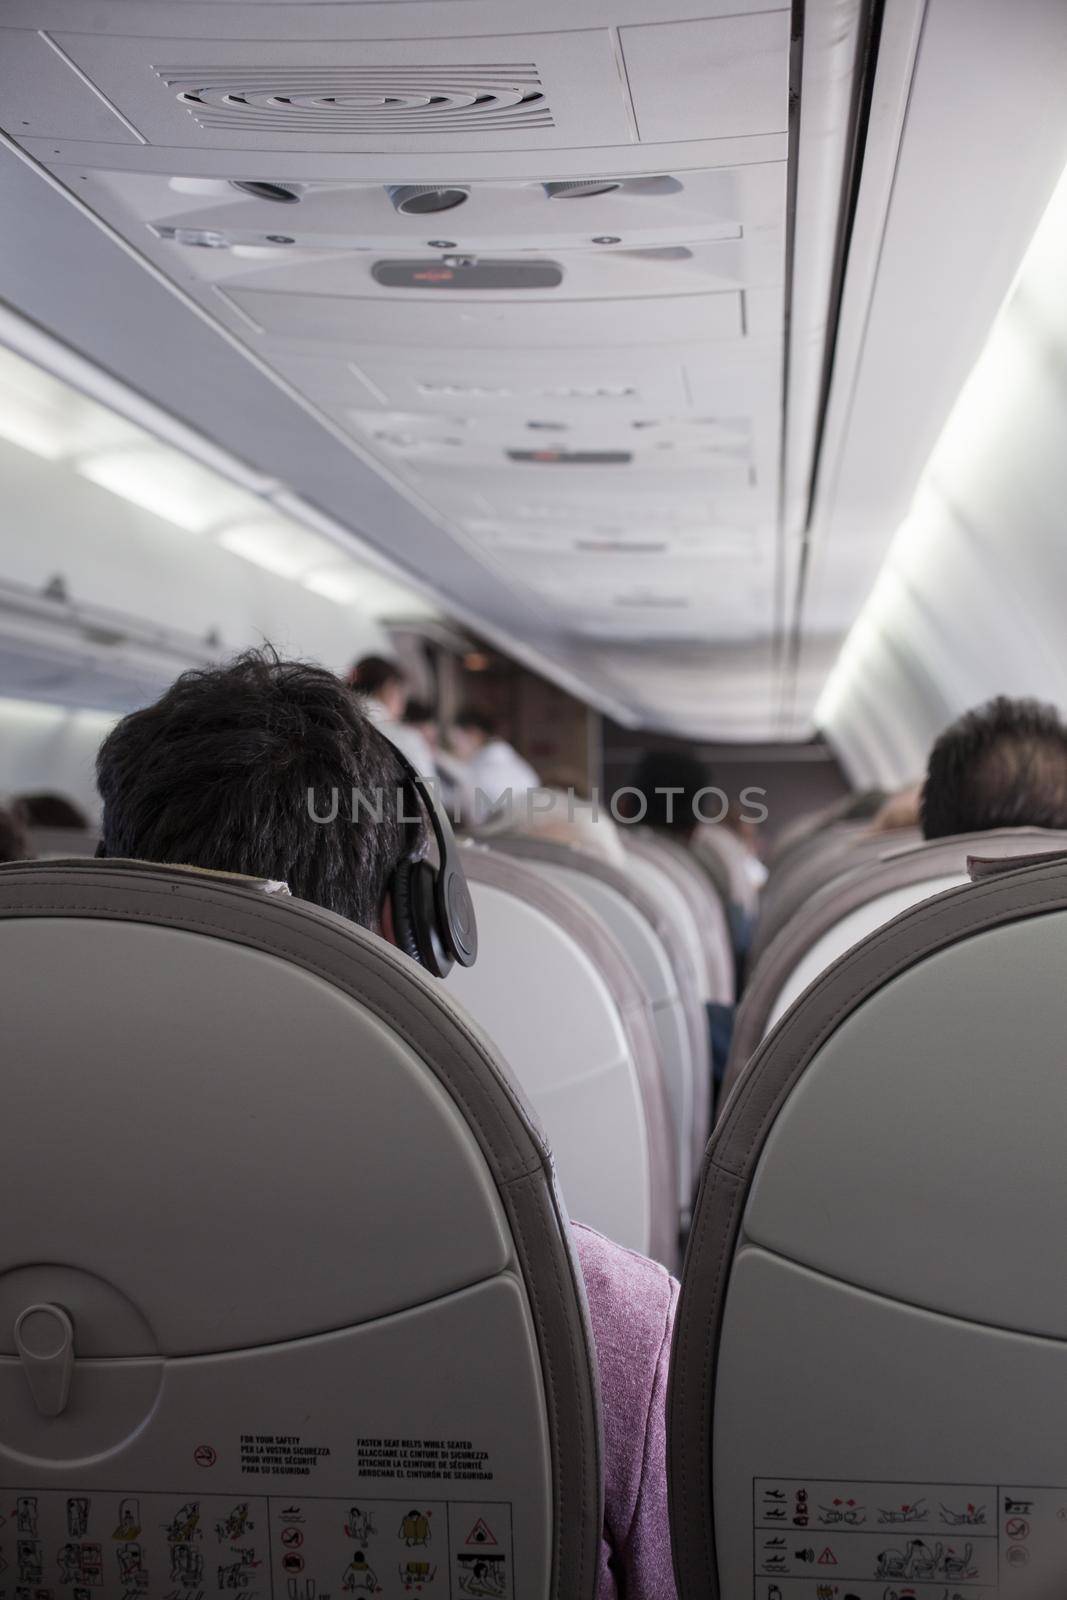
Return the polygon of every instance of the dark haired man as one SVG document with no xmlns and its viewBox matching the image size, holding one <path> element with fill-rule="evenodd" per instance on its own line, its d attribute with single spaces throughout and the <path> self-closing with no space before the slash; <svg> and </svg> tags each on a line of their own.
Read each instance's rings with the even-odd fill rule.
<svg viewBox="0 0 1067 1600">
<path fill-rule="evenodd" d="M 1016 699 L 1000 696 L 961 716 L 940 734 L 931 751 L 921 798 L 922 833 L 929 839 L 992 829 L 1028 826 L 1067 829 L 1067 729 L 1055 707 L 1032 699 Z"/>
<path fill-rule="evenodd" d="M 406 843 L 407 827 L 398 815 L 397 792 L 405 774 L 388 741 L 377 734 L 353 697 L 331 673 L 303 663 L 283 661 L 267 651 L 249 651 L 226 666 L 183 673 L 157 702 L 122 719 L 103 742 L 97 758 L 97 783 L 103 802 L 102 841 L 108 855 L 195 866 L 287 881 L 291 892 L 378 932 L 387 885 Z M 336 800 L 336 825 L 317 825 L 309 811 L 309 793 L 317 816 L 328 816 Z M 367 805 L 350 806 L 353 787 L 369 799 Z M 374 815 L 376 790 L 383 796 L 380 822 Z"/>
<path fill-rule="evenodd" d="M 156 703 L 124 718 L 106 738 L 97 757 L 98 786 L 104 803 L 102 835 L 106 853 L 285 880 L 292 892 L 392 939 L 389 884 L 398 862 L 413 842 L 397 805 L 403 772 L 392 747 L 364 714 L 359 697 L 326 670 L 251 650 L 225 666 L 183 673 Z M 605 1440 L 605 1509 L 597 1600 L 674 1599 L 667 1510 L 665 1447 L 665 1383 L 678 1286 L 662 1268 L 576 1224 L 572 1233 L 586 1284 L 599 1367 Z M 383 793 L 380 821 L 375 804 L 348 807 L 352 788 L 373 802 L 376 789 Z"/>
</svg>

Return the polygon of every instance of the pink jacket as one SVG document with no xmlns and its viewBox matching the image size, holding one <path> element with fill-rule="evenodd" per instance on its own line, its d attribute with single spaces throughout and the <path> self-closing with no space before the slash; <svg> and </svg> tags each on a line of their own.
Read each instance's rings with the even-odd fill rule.
<svg viewBox="0 0 1067 1600">
<path fill-rule="evenodd" d="M 614 1243 L 577 1222 L 571 1226 L 584 1277 L 599 1368 L 604 1438 L 605 1506 L 597 1600 L 676 1600 L 669 1534 L 666 1474 L 666 1399 L 668 1362 L 679 1285 L 661 1266 Z"/>
</svg>

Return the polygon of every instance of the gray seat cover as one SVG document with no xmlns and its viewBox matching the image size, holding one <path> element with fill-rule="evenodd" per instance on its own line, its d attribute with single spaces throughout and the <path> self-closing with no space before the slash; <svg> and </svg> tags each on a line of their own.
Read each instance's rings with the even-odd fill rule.
<svg viewBox="0 0 1067 1600">
<path fill-rule="evenodd" d="M 762 1046 L 732 1097 L 708 1150 L 682 1281 L 668 1400 L 671 1523 L 680 1600 L 814 1598 L 817 1587 L 838 1595 L 1033 1600 L 1061 1594 L 1067 1558 L 1067 1281 L 1049 1244 L 1067 1234 L 1067 1081 L 1061 1044 L 1067 1025 L 1067 864 L 1062 858 L 995 876 L 922 902 L 876 932 L 825 971 Z"/>
<path fill-rule="evenodd" d="M 743 843 L 731 829 L 723 823 L 700 823 L 694 830 L 690 847 L 698 857 L 705 860 L 718 860 L 725 875 L 729 893 L 729 901 L 740 908 L 748 917 L 755 916 L 758 904 L 758 889 L 748 870 L 748 853 Z"/>
<path fill-rule="evenodd" d="M 769 1028 L 821 969 L 861 938 L 916 901 L 966 881 L 968 858 L 975 855 L 1002 858 L 1040 852 L 1052 853 L 1067 848 L 1067 833 L 1031 828 L 986 831 L 926 841 L 905 848 L 886 834 L 881 854 L 832 879 L 784 927 L 765 950 L 753 972 L 737 1015 L 722 1095 L 727 1095 Z"/>
<path fill-rule="evenodd" d="M 462 857 L 481 929 L 479 957 L 474 968 L 453 970 L 448 988 L 494 1039 L 539 1117 L 551 1146 L 568 1214 L 676 1271 L 678 1252 L 676 1157 L 670 1113 L 649 1000 L 625 953 L 599 919 L 581 900 L 521 861 L 481 846 L 467 845 Z"/>
<path fill-rule="evenodd" d="M 801 855 L 791 861 L 769 879 L 761 898 L 760 911 L 750 952 L 750 965 L 760 959 L 764 950 L 794 915 L 803 910 L 810 898 L 834 878 L 888 851 L 907 848 L 921 840 L 917 830 L 905 830 L 889 833 L 871 834 L 868 824 L 845 823 L 830 828 Z"/>
<path fill-rule="evenodd" d="M 735 996 L 734 966 L 729 927 L 723 903 L 697 858 L 686 848 L 653 829 L 630 827 L 623 838 L 634 854 L 654 862 L 670 875 L 677 888 L 685 897 L 700 934 L 703 959 L 703 999 L 724 1004 L 732 1004 Z"/>
<path fill-rule="evenodd" d="M 500 1058 L 442 986 L 381 940 L 314 906 L 261 893 L 250 881 L 136 863 L 71 861 L 0 869 L 0 990 L 6 1057 L 0 1140 L 0 1458 L 8 1581 L 34 1592 L 162 1597 L 227 1591 L 291 1600 L 344 1592 L 398 1595 L 431 1580 L 438 1600 L 477 1593 L 560 1600 L 594 1596 L 603 1506 L 596 1376 L 582 1283 L 546 1145 Z M 60 1308 L 73 1324 L 74 1371 L 66 1407 L 51 1415 L 62 1388 L 63 1322 L 55 1308 L 29 1317 L 29 1346 L 53 1358 L 38 1366 L 16 1354 L 15 1321 L 34 1304 Z"/>
<path fill-rule="evenodd" d="M 99 832 L 93 829 L 37 827 L 28 831 L 33 856 L 38 859 L 63 859 L 75 857 L 94 857 L 99 840 Z"/>
<path fill-rule="evenodd" d="M 590 852 L 561 843 L 505 833 L 493 841 L 493 847 L 536 863 L 547 873 L 564 875 L 559 881 L 580 895 L 623 942 L 650 993 L 676 1136 L 680 1207 L 687 1220 L 692 1201 L 695 1176 L 710 1129 L 711 1081 L 707 1024 L 703 1006 L 687 979 L 690 969 L 688 952 L 673 921 L 634 876 L 604 862 Z"/>
</svg>

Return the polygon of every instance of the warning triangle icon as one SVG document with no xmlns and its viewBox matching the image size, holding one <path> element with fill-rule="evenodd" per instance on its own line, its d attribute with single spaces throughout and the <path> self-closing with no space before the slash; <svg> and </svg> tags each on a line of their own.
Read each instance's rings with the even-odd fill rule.
<svg viewBox="0 0 1067 1600">
<path fill-rule="evenodd" d="M 838 1565 L 837 1559 L 834 1555 L 830 1547 L 826 1547 L 818 1558 L 818 1564 L 825 1565 Z"/>
<path fill-rule="evenodd" d="M 464 1541 L 466 1545 L 485 1546 L 495 1546 L 498 1542 L 483 1518 L 479 1518 Z"/>
</svg>

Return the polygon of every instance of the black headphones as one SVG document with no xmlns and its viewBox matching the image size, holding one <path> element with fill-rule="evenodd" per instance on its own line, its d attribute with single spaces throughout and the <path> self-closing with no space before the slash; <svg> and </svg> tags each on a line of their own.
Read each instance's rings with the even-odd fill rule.
<svg viewBox="0 0 1067 1600">
<path fill-rule="evenodd" d="M 395 870 L 388 887 L 397 947 L 438 978 L 445 978 L 456 962 L 470 968 L 477 958 L 478 940 L 475 911 L 450 822 L 432 787 L 401 750 L 389 741 L 393 755 L 403 771 L 403 820 L 413 822 L 407 814 L 412 800 L 426 812 L 436 840 L 440 863 L 436 866 L 421 853 L 421 828 Z"/>
</svg>

